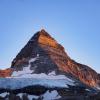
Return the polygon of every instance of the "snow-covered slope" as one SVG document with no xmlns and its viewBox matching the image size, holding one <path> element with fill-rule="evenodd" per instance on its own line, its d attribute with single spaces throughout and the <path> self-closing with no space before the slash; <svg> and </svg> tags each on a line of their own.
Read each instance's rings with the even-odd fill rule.
<svg viewBox="0 0 100 100">
<path fill-rule="evenodd" d="M 18 70 L 17 72 L 17 70 L 13 71 L 12 75 L 10 76 L 12 77 L 1 78 L 0 81 L 0 88 L 9 89 L 18 89 L 30 86 L 34 86 L 36 85 L 52 88 L 56 87 L 61 88 L 69 88 L 69 86 L 74 86 L 82 84 L 80 83 L 73 78 L 69 77 L 65 74 L 56 74 L 56 72 L 54 71 L 49 72 L 48 74 L 44 73 L 39 73 L 37 74 L 34 72 L 36 67 L 33 68 L 35 69 L 31 69 L 31 64 L 38 60 L 39 58 L 39 54 L 37 54 L 37 56 L 33 58 L 30 58 L 28 62 L 28 65 L 24 67 L 23 68 L 22 70 Z"/>
<path fill-rule="evenodd" d="M 23 67 L 23 70 L 19 71 L 14 71 L 11 76 L 12 77 L 5 78 L 1 78 L 0 81 L 0 88 L 4 87 L 5 88 L 15 89 L 22 88 L 28 86 L 38 85 L 50 87 L 61 87 L 68 88 L 68 85 L 74 86 L 75 85 L 75 81 L 71 79 L 64 75 L 58 74 L 60 75 L 56 75 L 55 71 L 53 71 L 47 74 L 43 73 L 37 74 L 34 73 L 35 68 L 34 70 L 31 70 L 31 63 L 32 63 L 38 59 L 39 57 L 39 56 L 38 54 L 35 58 L 31 58 L 29 61 L 29 64 L 25 67 Z M 7 84 L 4 84 L 5 83 Z"/>
<path fill-rule="evenodd" d="M 51 79 L 39 78 L 41 79 L 35 78 L 1 78 L 0 81 L 0 88 L 4 88 L 7 89 L 5 88 L 10 89 L 16 89 L 25 88 L 23 87 L 38 85 L 48 87 L 60 87 L 58 88 L 63 87 L 61 88 L 65 87 L 63 88 L 68 88 L 68 85 L 74 86 L 75 85 L 74 81 L 71 80 L 67 78 L 65 79 Z"/>
</svg>

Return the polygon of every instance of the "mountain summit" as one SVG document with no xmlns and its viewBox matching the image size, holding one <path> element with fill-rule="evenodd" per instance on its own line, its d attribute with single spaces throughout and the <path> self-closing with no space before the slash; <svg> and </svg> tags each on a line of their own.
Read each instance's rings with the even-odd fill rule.
<svg viewBox="0 0 100 100">
<path fill-rule="evenodd" d="M 57 43 L 55 39 L 50 36 L 43 28 L 42 30 L 38 32 L 32 37 L 21 51 L 16 57 L 13 61 L 11 66 L 13 67 L 14 66 L 20 65 L 18 64 L 18 60 L 21 60 L 25 58 L 34 57 L 38 54 L 45 56 L 46 55 L 49 54 L 50 57 L 50 55 L 48 51 L 51 51 L 49 49 L 50 47 L 53 51 L 54 48 L 54 51 L 57 50 L 61 51 L 65 49 L 61 46 L 61 45 Z M 64 54 L 66 54 L 65 52 Z M 45 55 L 44 54 L 45 52 Z"/>
<path fill-rule="evenodd" d="M 36 33 L 28 42 L 25 46 L 18 54 L 14 60 L 12 62 L 11 68 L 14 68 L 16 70 L 21 70 L 29 64 L 29 60 L 36 57 L 37 59 L 37 60 L 31 63 L 30 70 L 34 70 L 33 74 L 34 73 L 45 73 L 47 74 L 53 71 L 55 71 L 56 74 L 62 73 L 66 73 L 71 75 L 75 77 L 81 81 L 89 86 L 95 87 L 99 87 L 100 82 L 98 72 L 97 74 L 94 70 L 87 66 L 82 64 L 80 64 L 76 62 L 69 57 L 65 51 L 63 46 L 62 46 L 53 38 L 43 29 L 42 30 Z"/>
<path fill-rule="evenodd" d="M 99 95 L 100 87 L 100 74 L 99 74 L 88 66 L 78 63 L 70 58 L 66 52 L 65 51 L 63 46 L 61 45 L 43 29 L 42 30 L 36 33 L 21 50 L 13 60 L 11 64 L 11 68 L 4 70 L 0 70 L 0 80 L 0 100 L 68 100 L 66 99 L 75 100 L 98 100 L 100 99 Z M 99 97 L 99 99 L 95 98 Z"/>
</svg>

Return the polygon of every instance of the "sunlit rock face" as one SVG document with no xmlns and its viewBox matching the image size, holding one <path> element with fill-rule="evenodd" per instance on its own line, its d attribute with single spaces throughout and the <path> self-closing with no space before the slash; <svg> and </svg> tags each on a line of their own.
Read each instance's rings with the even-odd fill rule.
<svg viewBox="0 0 100 100">
<path fill-rule="evenodd" d="M 0 70 L 0 77 L 10 77 L 12 73 L 13 70 L 9 68 L 10 69 Z"/>
<path fill-rule="evenodd" d="M 31 63 L 30 69 L 35 71 L 33 72 L 36 73 L 45 73 L 47 74 L 53 71 L 57 72 L 56 73 L 56 74 L 61 73 L 65 73 L 70 74 L 74 77 L 75 77 L 84 83 L 90 86 L 97 87 L 98 87 L 98 84 L 100 84 L 100 79 L 98 73 L 97 74 L 94 70 L 87 66 L 82 64 L 80 64 L 71 59 L 65 51 L 63 46 L 62 46 L 53 38 L 43 29 L 42 30 L 36 33 L 28 42 L 25 46 L 18 54 L 12 62 L 11 68 L 13 68 L 15 70 L 23 70 L 23 67 L 25 67 L 29 65 L 29 61 L 32 57 L 33 58 L 37 57 L 36 61 L 32 62 Z"/>
</svg>

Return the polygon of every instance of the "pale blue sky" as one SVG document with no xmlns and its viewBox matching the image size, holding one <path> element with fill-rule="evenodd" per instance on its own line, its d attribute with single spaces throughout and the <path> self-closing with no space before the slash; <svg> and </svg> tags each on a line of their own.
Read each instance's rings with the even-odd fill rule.
<svg viewBox="0 0 100 100">
<path fill-rule="evenodd" d="M 66 51 L 69 55 L 70 57 L 79 62 L 90 66 L 98 72 L 100 72 L 100 21 L 100 0 L 0 0 L 0 68 L 5 68 L 10 67 L 11 62 L 12 60 L 20 50 L 27 42 L 35 32 L 41 29 L 41 28 L 45 28 L 56 40 L 64 46 Z"/>
</svg>

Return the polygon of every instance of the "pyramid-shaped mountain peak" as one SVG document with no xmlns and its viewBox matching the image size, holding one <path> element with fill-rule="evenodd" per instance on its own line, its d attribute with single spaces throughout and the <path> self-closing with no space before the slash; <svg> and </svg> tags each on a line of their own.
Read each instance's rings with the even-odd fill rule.
<svg viewBox="0 0 100 100">
<path fill-rule="evenodd" d="M 59 52 L 62 51 L 65 53 L 62 55 L 66 55 L 65 51 L 64 50 L 63 46 L 60 45 L 50 34 L 43 29 L 39 31 L 34 34 L 33 36 L 24 47 L 24 48 L 21 49 L 21 50 L 13 61 L 11 66 L 14 67 L 12 66 L 16 66 L 16 62 L 15 64 L 16 61 L 18 66 L 19 64 L 19 62 L 17 62 L 17 59 L 21 61 L 21 60 L 25 58 L 34 57 L 38 54 L 43 55 L 45 53 L 46 54 L 51 53 L 48 51 L 53 50 L 54 52 L 59 50 Z"/>
<path fill-rule="evenodd" d="M 20 100 L 47 100 L 65 100 L 69 99 L 78 100 L 91 100 L 92 97 L 93 99 L 93 100 L 100 100 L 98 97 L 99 97 L 100 91 L 99 93 L 100 87 L 100 75 L 94 71 L 94 70 L 89 67 L 85 65 L 80 64 L 76 62 L 69 57 L 64 50 L 64 48 L 44 30 L 42 28 L 42 30 L 36 33 L 21 50 L 12 62 L 11 68 L 4 70 L 0 70 L 0 77 L 7 77 L 5 78 L 0 78 L 0 100 L 6 100 L 4 99 L 11 100 L 15 100 L 13 99 Z M 93 98 L 98 98 L 96 99 Z"/>
<path fill-rule="evenodd" d="M 37 40 L 40 36 L 44 36 L 51 37 L 48 32 L 47 32 L 43 29 L 39 30 L 41 31 L 36 32 L 34 36 L 31 38 L 37 38 Z"/>
<path fill-rule="evenodd" d="M 16 72 L 16 70 L 18 71 L 23 70 L 24 67 L 26 67 L 32 71 L 29 72 L 34 73 L 42 73 L 49 74 L 51 72 L 55 72 L 57 74 L 61 73 L 66 75 L 69 74 L 78 79 L 84 83 L 90 86 L 94 86 L 92 87 L 98 86 L 99 83 L 100 85 L 100 78 L 98 74 L 94 70 L 87 66 L 82 64 L 80 64 L 71 59 L 67 54 L 62 46 L 53 38 L 43 29 L 42 30 L 37 32 L 28 42 L 22 49 L 15 58 L 12 62 L 11 68 L 12 67 Z M 30 62 L 31 59 L 31 64 Z M 34 60 L 35 58 L 35 62 Z"/>
<path fill-rule="evenodd" d="M 46 36 L 51 37 L 49 33 L 48 32 L 47 33 L 45 29 L 41 29 L 39 32 L 40 35 L 42 35 Z"/>
<path fill-rule="evenodd" d="M 37 42 L 43 44 L 45 44 L 53 46 L 58 43 L 56 41 L 48 32 L 47 32 L 43 29 L 42 29 L 36 33 L 35 34 L 29 41 L 32 42 Z"/>
</svg>

